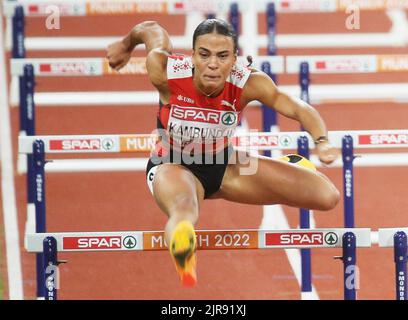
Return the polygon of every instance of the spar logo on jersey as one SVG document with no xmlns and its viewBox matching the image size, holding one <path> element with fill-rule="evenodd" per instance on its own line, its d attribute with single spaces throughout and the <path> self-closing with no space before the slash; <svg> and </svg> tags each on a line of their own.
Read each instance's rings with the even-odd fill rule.
<svg viewBox="0 0 408 320">
<path fill-rule="evenodd" d="M 216 110 L 212 110 L 193 108 L 184 108 L 173 106 L 171 114 L 172 117 L 181 120 L 195 122 L 214 124 L 220 124 L 221 112 Z"/>
<path fill-rule="evenodd" d="M 59 140 L 50 140 L 49 143 L 49 147 L 50 151 L 84 151 L 89 150 L 94 151 L 101 150 L 101 141 L 98 139 L 61 139 Z"/>
<path fill-rule="evenodd" d="M 359 135 L 358 140 L 360 145 L 407 145 L 408 143 L 408 134 L 389 134 L 383 133 L 385 134 L 375 134 Z"/>
<path fill-rule="evenodd" d="M 222 123 L 227 126 L 235 125 L 237 117 L 235 113 L 231 112 L 227 112 L 225 113 L 224 113 L 221 119 Z"/>
<path fill-rule="evenodd" d="M 63 250 L 101 250 L 105 249 L 114 250 L 120 250 L 122 247 L 122 241 L 121 236 L 110 236 L 100 237 L 97 236 L 93 237 L 63 237 Z"/>
<path fill-rule="evenodd" d="M 302 232 L 296 233 L 297 232 L 289 233 L 265 233 L 265 244 L 268 246 L 319 246 L 324 244 L 324 236 L 323 232 Z"/>
</svg>

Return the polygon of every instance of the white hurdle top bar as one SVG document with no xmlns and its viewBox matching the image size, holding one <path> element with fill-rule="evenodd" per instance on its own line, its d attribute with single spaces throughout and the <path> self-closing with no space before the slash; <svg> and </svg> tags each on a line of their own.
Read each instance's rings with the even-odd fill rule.
<svg viewBox="0 0 408 320">
<path fill-rule="evenodd" d="M 400 54 L 392 55 L 323 55 L 301 56 L 259 56 L 253 57 L 253 68 L 261 69 L 262 62 L 270 62 L 272 73 L 279 74 L 287 73 L 292 74 L 299 73 L 299 67 L 301 62 L 308 62 L 310 73 L 346 73 L 365 73 L 388 72 L 408 72 L 408 55 Z M 91 76 L 114 75 L 130 74 L 134 75 L 139 74 L 147 74 L 144 57 L 132 57 L 127 65 L 118 72 L 109 67 L 108 60 L 103 58 L 43 58 L 11 59 L 10 69 L 12 75 L 19 76 L 23 75 L 23 67 L 27 64 L 32 64 L 34 68 L 34 72 L 36 76 Z M 246 57 L 238 57 L 239 61 L 246 65 Z"/>
<path fill-rule="evenodd" d="M 44 142 L 46 153 L 115 153 L 138 152 L 148 152 L 154 149 L 157 135 L 153 134 L 136 134 L 132 135 L 77 135 L 43 136 L 19 136 L 19 141 L 18 152 L 24 154 L 28 154 L 32 153 L 32 146 L 34 141 L 38 139 Z M 330 141 L 334 147 L 341 148 L 343 136 L 350 135 L 353 139 L 353 148 L 403 148 L 408 147 L 408 129 L 406 130 L 373 130 L 351 131 L 331 131 L 328 133 Z M 243 134 L 239 134 L 232 138 L 232 142 L 237 149 L 276 150 L 292 150 L 297 149 L 297 139 L 302 136 L 306 136 L 310 141 L 314 141 L 309 134 L 305 132 L 281 132 L 277 133 L 265 132 L 251 132 Z M 310 142 L 310 148 L 314 148 L 314 144 Z"/>
<path fill-rule="evenodd" d="M 74 16 L 87 16 L 100 15 L 152 13 L 185 14 L 191 12 L 212 13 L 217 12 L 228 13 L 231 3 L 238 3 L 240 11 L 244 12 L 248 8 L 248 4 L 246 0 L 211 0 L 203 1 L 181 0 L 101 0 L 97 1 L 87 0 L 19 0 L 17 4 L 15 1 L 3 1 L 3 11 L 6 16 L 12 16 L 14 11 L 14 7 L 18 4 L 23 6 L 26 15 L 31 16 L 41 16 L 48 15 L 47 7 L 54 4 L 59 10 L 61 15 Z M 267 3 L 274 2 L 277 12 L 343 12 L 352 4 L 358 6 L 360 10 L 375 10 L 398 9 L 404 9 L 408 8 L 408 0 L 393 1 L 383 0 L 370 1 L 364 0 L 256 0 L 256 8 L 259 13 L 265 11 Z"/>
<path fill-rule="evenodd" d="M 10 69 L 12 75 L 20 76 L 23 75 L 23 69 L 25 64 L 32 64 L 34 68 L 34 72 L 36 76 L 89 76 L 118 75 L 129 74 L 133 75 L 138 74 L 147 74 L 145 63 L 145 57 L 132 57 L 129 61 L 127 65 L 120 70 L 116 71 L 110 67 L 107 59 L 103 58 L 39 58 L 17 59 L 11 59 Z M 269 62 L 274 73 L 280 74 L 284 72 L 284 56 L 258 56 L 254 58 L 253 67 L 261 70 L 261 63 L 265 62 Z M 238 61 L 246 66 L 248 64 L 246 57 L 239 56 Z M 407 59 L 408 62 L 408 54 Z"/>
<path fill-rule="evenodd" d="M 379 238 L 379 242 L 378 243 L 380 247 L 393 247 L 394 245 L 394 234 L 400 231 L 404 232 L 408 235 L 408 227 L 404 227 L 406 228 L 380 228 L 378 231 Z"/>
<path fill-rule="evenodd" d="M 352 232 L 356 235 L 356 247 L 371 247 L 371 230 L 367 228 L 334 228 L 330 229 L 320 229 L 264 230 L 197 230 L 197 245 L 199 250 L 252 249 L 287 248 L 338 248 L 342 246 L 342 236 L 347 232 Z M 167 246 L 164 239 L 164 231 L 125 231 L 121 232 L 86 232 L 64 233 L 34 233 L 26 235 L 27 252 L 43 252 L 43 240 L 50 235 L 57 240 L 57 251 L 112 251 L 165 250 Z"/>
</svg>

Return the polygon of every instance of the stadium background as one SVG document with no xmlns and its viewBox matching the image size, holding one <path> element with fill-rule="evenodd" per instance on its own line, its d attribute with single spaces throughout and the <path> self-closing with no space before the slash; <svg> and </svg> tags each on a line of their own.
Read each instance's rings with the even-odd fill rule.
<svg viewBox="0 0 408 320">
<path fill-rule="evenodd" d="M 60 254 L 60 258 L 70 261 L 60 268 L 60 299 L 300 299 L 300 289 L 283 250 L 255 250 L 251 251 L 202 251 L 198 253 L 198 286 L 187 290 L 181 287 L 168 252 Z M 47 222 L 48 231 L 106 231 L 129 230 L 161 230 L 167 220 L 154 202 L 145 183 L 145 172 L 116 173 L 53 173 L 46 176 Z M 37 135 L 80 134 L 148 133 L 155 129 L 157 105 L 133 106 L 119 106 L 45 107 L 37 109 Z M 406 210 L 408 199 L 405 195 L 408 167 L 355 168 L 356 226 L 374 228 L 406 225 L 408 221 Z M 61 17 L 61 30 L 48 30 L 45 26 L 45 18 L 29 17 L 26 21 L 26 36 L 76 36 L 123 36 L 136 24 L 145 20 L 156 20 L 173 36 L 185 34 L 186 17 L 163 14 L 141 14 L 83 17 Z M 408 128 L 407 104 L 371 101 L 366 103 L 337 103 L 314 105 L 324 118 L 330 130 L 401 129 Z M 392 25 L 384 10 L 361 12 L 361 30 L 347 30 L 344 23 L 348 15 L 343 12 L 329 13 L 279 13 L 277 23 L 277 33 L 282 34 L 363 33 L 388 32 Z M 392 249 L 359 249 L 357 259 L 360 270 L 360 282 L 359 299 L 394 299 L 394 270 Z M 120 75 L 122 76 L 47 78 L 37 78 L 36 92 L 71 91 L 114 91 L 153 90 L 145 75 Z M 230 203 L 220 200 L 204 202 L 197 229 L 258 228 L 262 219 L 262 207 Z M 312 251 L 313 282 L 320 299 L 342 299 L 342 263 L 332 257 L 341 254 L 341 250 L 318 249 Z M 15 177 L 23 273 L 24 295 L 26 299 L 35 299 L 35 260 L 33 255 L 25 252 L 23 246 L 23 234 L 26 215 L 26 177 L 15 173 Z M 407 82 L 408 72 L 392 73 L 383 72 L 374 74 L 312 75 L 312 84 L 363 83 L 384 83 Z M 278 49 L 278 55 L 355 54 L 408 54 L 408 47 L 338 48 L 313 48 Z M 329 212 L 315 212 L 316 226 L 320 228 L 343 226 L 343 204 Z M 104 57 L 105 51 L 28 51 L 26 57 Z M 261 113 L 259 108 L 246 108 L 245 114 L 251 128 L 261 129 Z M 17 161 L 18 109 L 12 108 L 11 115 L 14 160 Z M 323 168 L 322 172 L 329 176 L 338 188 L 343 191 L 341 168 Z M 279 116 L 279 123 L 281 131 L 297 131 L 299 124 Z M 298 224 L 298 209 L 284 207 L 290 226 L 295 229 Z M 298 84 L 298 75 L 279 75 L 278 84 Z M 266 34 L 265 14 L 260 13 L 258 34 Z M 3 279 L 7 279 L 4 255 L 0 262 Z M 143 56 L 143 51 L 135 51 L 134 56 Z M 265 48 L 260 48 L 259 55 L 266 54 Z M 4 296 L 8 297 L 6 282 Z M 191 51 L 176 50 L 187 54 Z"/>
</svg>

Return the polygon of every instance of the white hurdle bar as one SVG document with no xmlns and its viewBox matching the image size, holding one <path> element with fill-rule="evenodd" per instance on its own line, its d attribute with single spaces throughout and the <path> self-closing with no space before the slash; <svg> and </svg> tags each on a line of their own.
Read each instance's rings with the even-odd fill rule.
<svg viewBox="0 0 408 320">
<path fill-rule="evenodd" d="M 329 228 L 327 229 L 307 229 L 274 230 L 254 229 L 220 230 L 196 230 L 197 250 L 238 250 L 263 249 L 342 248 L 342 256 L 333 258 L 339 258 L 343 261 L 344 283 L 344 297 L 348 300 L 356 300 L 356 286 L 350 286 L 350 276 L 355 277 L 354 272 L 356 268 L 356 248 L 368 248 L 372 246 L 372 233 L 370 228 Z M 166 250 L 167 246 L 163 231 L 120 231 L 116 232 L 75 232 L 53 233 L 36 233 L 26 234 L 25 239 L 26 251 L 36 253 L 44 253 L 44 273 L 43 280 L 46 300 L 57 300 L 58 279 L 56 277 L 56 269 L 62 261 L 58 261 L 57 252 L 64 252 L 149 251 Z M 396 295 L 396 300 L 407 300 L 407 235 L 408 228 L 389 228 L 378 230 L 380 247 L 394 247 Z"/>
<path fill-rule="evenodd" d="M 261 63 L 268 62 L 274 74 L 294 74 L 299 73 L 300 62 L 308 62 L 311 74 L 319 74 L 336 73 L 340 74 L 361 73 L 392 72 L 408 72 L 408 55 L 400 55 L 327 55 L 305 56 L 255 56 L 253 67 L 261 69 Z M 65 58 L 45 59 L 41 58 L 23 59 L 12 59 L 10 69 L 13 77 L 10 87 L 11 105 L 15 107 L 19 102 L 17 76 L 22 76 L 24 65 L 29 64 L 33 65 L 35 76 L 92 76 L 115 75 L 146 75 L 145 58 L 134 57 L 123 69 L 117 72 L 110 68 L 107 60 L 102 58 Z M 375 84 L 344 84 L 322 85 L 317 84 L 309 87 L 311 103 L 356 102 L 366 102 L 383 101 L 399 103 L 408 102 L 408 85 L 403 83 L 377 83 Z M 34 93 L 34 103 L 39 106 L 62 106 L 107 105 L 137 105 L 157 104 L 159 97 L 156 91 L 124 91 L 118 92 L 42 92 Z M 296 85 L 279 86 L 281 90 L 292 96 L 300 96 L 300 88 Z M 246 63 L 245 57 L 238 57 L 242 63 Z"/>
<path fill-rule="evenodd" d="M 261 70 L 261 64 L 265 62 L 270 62 L 272 73 L 277 74 L 287 73 L 292 74 L 298 74 L 300 64 L 306 61 L 309 65 L 309 73 L 315 74 L 340 73 L 338 74 L 361 73 L 392 72 L 408 72 L 408 54 L 401 54 L 379 55 L 371 54 L 369 55 L 320 55 L 298 56 L 253 56 L 253 67 Z M 146 57 L 132 57 L 126 66 L 119 71 L 116 71 L 110 67 L 107 59 L 98 57 L 92 58 L 26 58 L 16 59 L 14 58 L 10 60 L 10 71 L 12 76 L 22 76 L 24 65 L 29 64 L 33 64 L 35 76 L 95 76 L 110 75 L 133 74 L 148 74 L 145 65 Z M 247 63 L 246 57 L 240 56 L 238 61 L 243 64 Z"/>
<path fill-rule="evenodd" d="M 400 228 L 380 228 L 377 233 L 368 228 L 339 228 L 319 229 L 261 230 L 251 229 L 229 230 L 197 230 L 198 250 L 239 249 L 257 249 L 278 248 L 282 249 L 295 248 L 337 248 L 342 246 L 342 236 L 347 232 L 355 233 L 358 247 L 370 247 L 372 243 L 372 232 L 378 237 L 378 247 L 394 247 L 393 239 L 396 232 L 402 231 L 408 234 L 408 227 Z M 57 251 L 115 251 L 144 250 L 165 250 L 167 246 L 163 231 L 121 231 L 117 232 L 77 232 L 55 233 L 26 233 L 26 251 L 31 252 L 42 252 L 42 242 L 47 237 L 54 237 L 58 243 Z M 324 240 L 331 234 L 337 241 L 328 243 Z M 130 238 L 136 244 L 131 247 L 127 246 L 125 241 Z"/>
<path fill-rule="evenodd" d="M 276 44 L 279 48 L 318 47 L 373 47 L 383 46 L 388 47 L 405 46 L 408 40 L 405 36 L 408 28 L 405 13 L 401 10 L 388 10 L 386 13 L 392 21 L 393 26 L 390 32 L 380 33 L 348 34 L 350 33 L 304 35 L 300 34 L 276 35 Z M 179 13 L 196 12 L 201 13 L 228 12 L 231 2 L 238 3 L 239 9 L 242 15 L 243 24 L 250 28 L 257 16 L 257 12 L 264 12 L 269 1 L 264 0 L 256 2 L 240 0 L 234 1 L 205 1 L 200 6 L 198 0 L 192 4 L 187 1 L 155 1 L 140 7 L 143 12 L 152 11 L 158 13 L 168 13 L 175 14 Z M 109 43 L 118 40 L 114 37 L 66 37 L 32 37 L 24 39 L 26 50 L 104 50 Z M 344 2 L 338 6 L 336 0 L 318 0 L 310 1 L 293 0 L 283 2 L 275 1 L 277 12 L 324 12 L 343 11 L 349 6 Z M 267 35 L 259 35 L 255 40 L 249 37 L 244 28 L 243 35 L 239 40 L 239 44 L 243 48 L 249 45 L 256 47 L 266 47 L 268 42 Z M 59 11 L 66 15 L 86 15 L 87 7 L 87 2 L 81 0 L 79 5 L 68 4 Z M 37 8 L 34 14 L 41 15 L 46 14 L 47 3 L 39 1 L 27 1 L 24 6 L 25 12 L 30 13 L 28 3 L 35 4 L 30 8 Z M 174 47 L 180 49 L 191 49 L 189 36 L 171 37 Z M 395 9 L 405 8 L 406 4 L 390 6 L 389 1 L 380 3 L 376 2 L 375 6 L 367 5 L 367 1 L 361 5 L 361 9 L 385 9 L 391 7 Z M 120 13 L 130 13 L 137 14 L 139 6 L 134 6 L 129 10 L 129 4 L 137 1 L 123 1 L 121 5 L 115 4 Z M 109 12 L 108 1 L 104 4 L 107 9 L 102 5 L 91 14 L 101 14 Z M 9 18 L 14 7 L 13 6 L 3 8 Z M 172 5 L 178 10 L 172 10 Z M 140 46 L 135 49 L 142 49 Z M 183 2 L 183 6 L 178 5 Z"/>
<path fill-rule="evenodd" d="M 32 153 L 33 142 L 38 139 L 43 141 L 45 145 L 45 152 L 50 154 L 55 153 L 112 153 L 149 152 L 154 149 L 156 138 L 155 134 L 135 134 L 133 135 L 79 135 L 57 136 L 20 136 L 18 150 L 21 156 Z M 141 171 L 145 169 L 148 158 L 105 158 L 103 159 L 58 159 L 47 162 L 45 166 L 46 172 L 85 172 L 124 171 Z M 353 139 L 353 147 L 357 149 L 382 148 L 408 148 L 408 130 L 364 130 L 362 131 L 329 131 L 329 137 L 334 147 L 341 148 L 343 136 L 350 135 Z M 308 133 L 300 132 L 286 132 L 274 133 L 250 132 L 246 134 L 237 134 L 234 147 L 239 150 L 295 150 L 297 146 L 297 139 L 301 136 L 307 136 L 309 141 L 313 141 Z M 357 167 L 388 166 L 408 166 L 408 152 L 400 152 L 396 153 L 367 153 L 357 154 L 353 164 Z M 339 157 L 335 162 L 328 166 L 321 164 L 316 155 L 312 155 L 310 159 L 316 166 L 322 167 L 338 168 L 344 166 L 342 161 Z M 314 143 L 309 148 L 315 148 Z"/>
<path fill-rule="evenodd" d="M 107 15 L 115 14 L 117 15 L 145 13 L 187 14 L 192 12 L 211 13 L 217 12 L 226 13 L 232 3 L 237 3 L 243 12 L 250 7 L 247 0 L 212 0 L 203 2 L 197 1 L 192 2 L 187 0 L 124 0 L 119 1 L 109 0 L 54 0 L 50 3 L 58 8 L 62 16 L 84 16 Z M 404 0 L 394 1 L 385 0 L 367 1 L 333 0 L 256 0 L 256 12 L 263 12 L 268 3 L 274 3 L 277 12 L 289 13 L 302 12 L 320 13 L 331 12 L 344 12 L 351 4 L 358 5 L 360 10 L 377 10 L 404 9 L 408 9 L 408 1 Z M 3 14 L 7 17 L 12 17 L 16 5 L 22 5 L 26 16 L 32 16 L 36 17 L 49 15 L 46 7 L 50 5 L 49 1 L 39 0 L 19 0 L 18 2 L 14 1 L 3 1 Z"/>
<path fill-rule="evenodd" d="M 402 83 L 381 83 L 379 84 L 340 84 L 314 85 L 309 88 L 310 99 L 310 103 L 315 104 L 352 103 L 408 103 L 408 84 Z M 159 98 L 158 92 L 154 91 L 120 91 L 104 92 L 38 92 L 34 94 L 34 104 L 39 107 L 80 106 L 129 105 L 137 107 L 141 105 L 157 105 Z M 280 85 L 279 89 L 291 96 L 296 97 L 300 96 L 301 90 L 298 85 Z M 251 102 L 248 106 L 259 106 L 260 102 Z M 13 105 L 16 105 L 17 96 L 15 97 Z"/>
<path fill-rule="evenodd" d="M 408 227 L 404 227 L 406 228 L 380 228 L 378 231 L 378 245 L 381 247 L 393 247 L 394 245 L 394 236 L 396 233 L 401 231 L 406 233 L 408 236 Z"/>
<path fill-rule="evenodd" d="M 355 234 L 357 247 L 371 247 L 371 228 L 328 228 L 326 229 L 313 229 L 267 230 L 245 229 L 239 230 L 197 230 L 197 250 L 220 250 L 275 249 L 306 248 L 342 248 L 342 236 L 349 231 Z M 91 251 L 118 251 L 163 250 L 167 249 L 163 231 L 121 231 L 119 232 L 83 232 L 61 233 L 38 233 L 26 234 L 26 251 L 31 252 L 43 252 L 43 240 L 49 237 L 54 237 L 57 242 L 57 251 L 61 252 L 72 251 L 80 252 Z"/>
<path fill-rule="evenodd" d="M 51 160 L 45 164 L 45 171 L 48 173 L 68 173 L 91 172 L 121 172 L 144 171 L 148 162 L 148 158 L 117 158 L 105 159 L 65 159 Z M 408 153 L 376 153 L 372 154 L 367 153 L 359 155 L 353 162 L 353 167 L 387 167 L 408 166 Z M 342 168 L 343 164 L 340 158 L 336 159 L 331 165 L 323 165 L 316 155 L 311 155 L 309 160 L 318 168 Z"/>
<path fill-rule="evenodd" d="M 117 153 L 140 152 L 149 152 L 154 149 L 157 135 L 153 134 L 103 135 L 71 135 L 27 136 L 19 136 L 18 141 L 18 152 L 21 154 L 31 154 L 34 140 L 43 140 L 46 153 Z M 340 131 L 328 131 L 329 140 L 334 147 L 341 148 L 342 144 L 342 140 L 344 136 L 351 136 L 353 139 L 353 148 L 408 148 L 408 129 L 404 130 L 362 130 Z M 305 135 L 309 141 L 314 141 L 308 132 L 257 132 L 251 131 L 248 133 L 241 133 L 232 138 L 232 142 L 235 148 L 239 150 L 246 150 L 250 149 L 259 150 L 292 150 L 297 149 L 297 139 Z M 311 149 L 315 148 L 313 142 L 310 146 Z"/>
</svg>

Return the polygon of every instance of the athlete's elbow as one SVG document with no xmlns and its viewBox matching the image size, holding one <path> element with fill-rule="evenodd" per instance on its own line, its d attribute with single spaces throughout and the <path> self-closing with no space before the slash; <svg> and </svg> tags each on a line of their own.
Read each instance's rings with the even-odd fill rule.
<svg viewBox="0 0 408 320">
<path fill-rule="evenodd" d="M 145 21 L 140 24 L 145 28 L 149 28 L 160 27 L 159 23 L 157 21 L 151 20 L 147 20 L 149 21 Z"/>
</svg>

